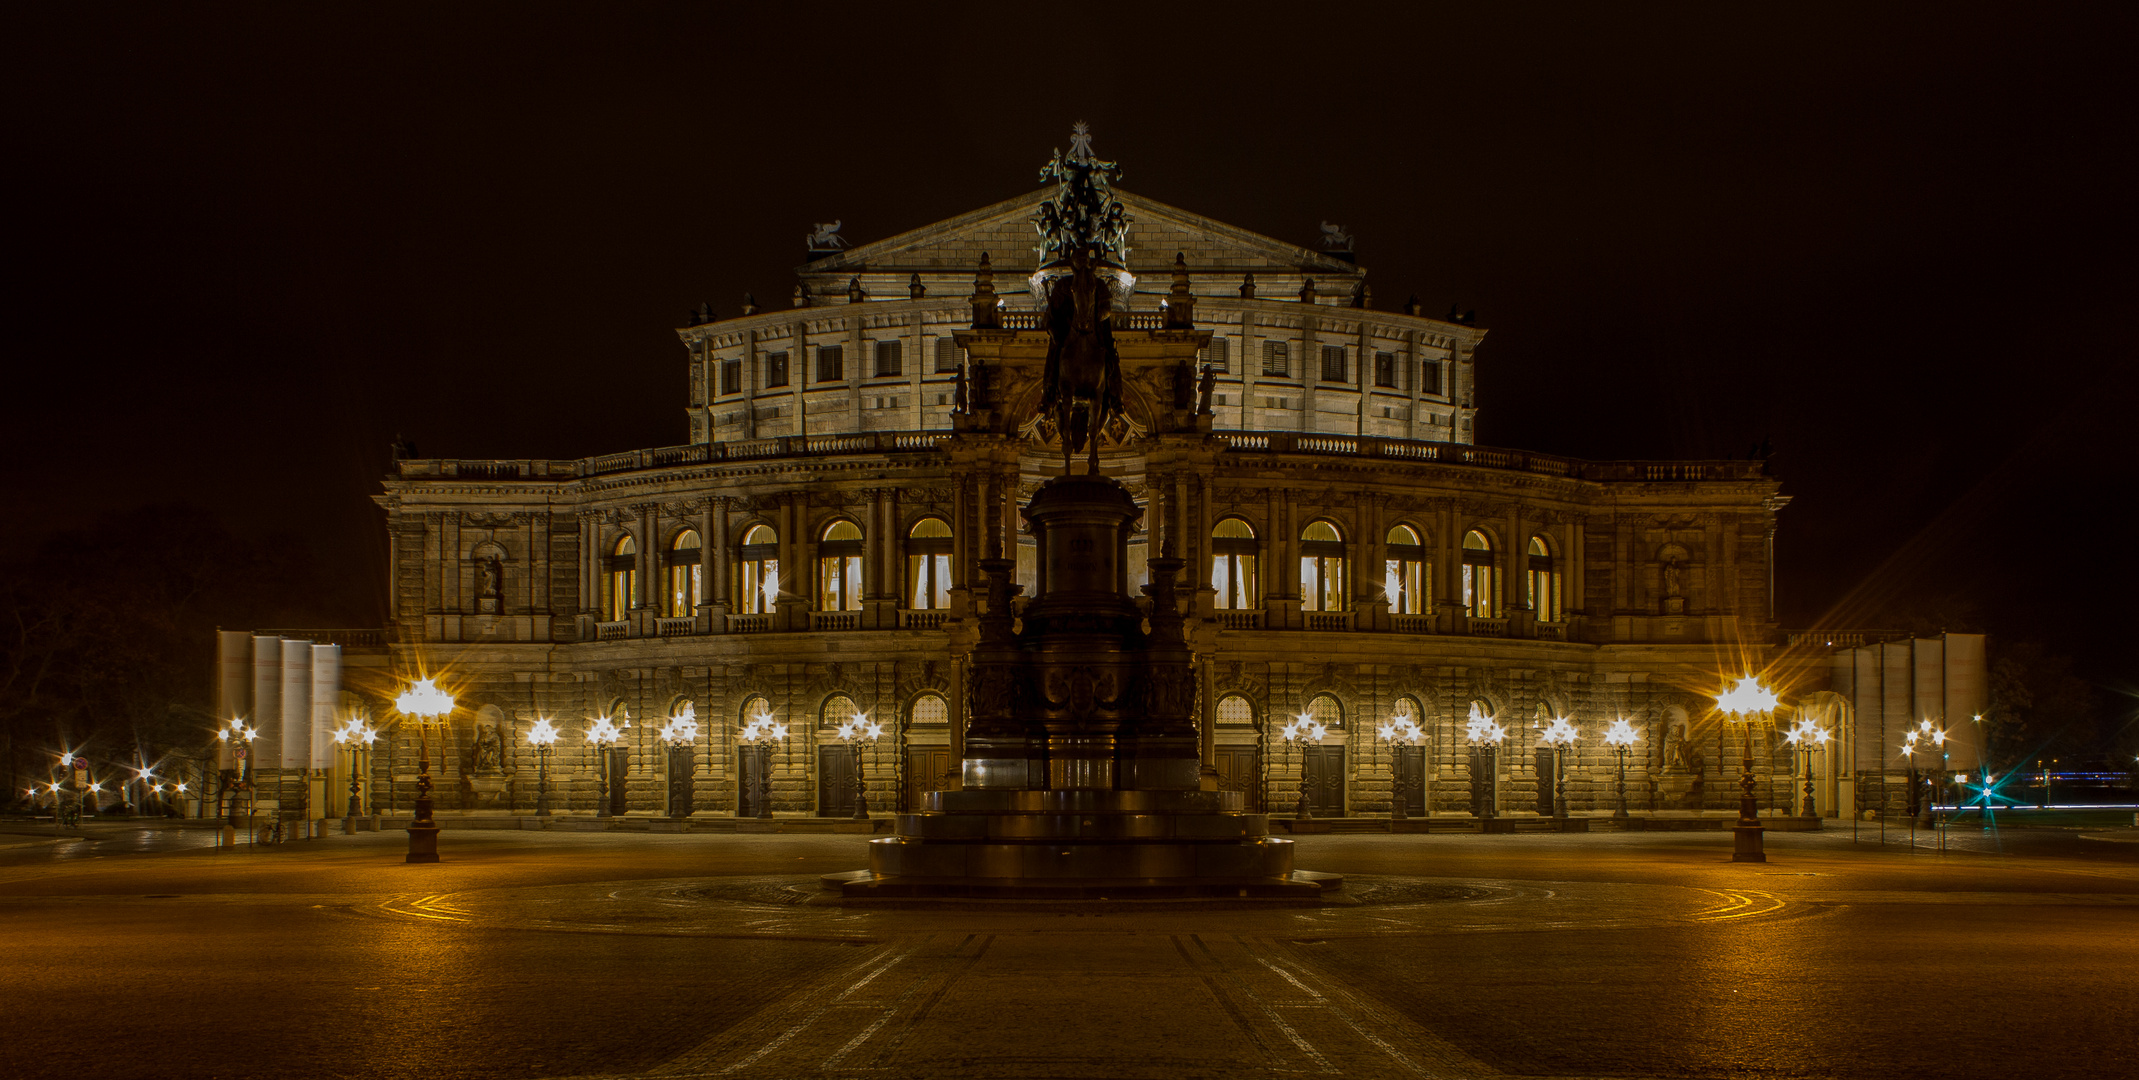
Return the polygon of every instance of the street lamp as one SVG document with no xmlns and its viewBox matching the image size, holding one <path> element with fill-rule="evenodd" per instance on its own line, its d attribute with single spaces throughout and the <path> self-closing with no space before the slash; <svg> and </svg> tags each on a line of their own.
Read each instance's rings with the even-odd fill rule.
<svg viewBox="0 0 2139 1080">
<path fill-rule="evenodd" d="M 547 763 L 560 733 L 548 718 L 539 718 L 526 734 L 526 739 L 535 749 L 538 761 L 538 790 L 535 815 L 539 817 L 552 816 L 548 798 L 547 775 Z"/>
<path fill-rule="evenodd" d="M 249 797 L 253 789 L 251 780 L 252 768 L 249 751 L 251 743 L 257 736 L 257 729 L 246 724 L 243 718 L 232 718 L 224 729 L 217 731 L 218 741 L 241 744 L 233 748 L 233 757 L 238 763 L 235 780 L 231 781 L 226 788 L 231 794 L 223 841 L 227 847 L 235 842 L 235 831 L 239 824 L 238 793 L 245 793 Z M 249 807 L 246 816 L 251 816 Z"/>
<path fill-rule="evenodd" d="M 1391 744 L 1394 776 L 1394 789 L 1391 806 L 1391 820 L 1407 820 L 1409 811 L 1407 797 L 1408 781 L 1405 748 L 1422 745 L 1424 732 L 1410 716 L 1400 716 L 1377 728 L 1377 735 L 1380 740 Z"/>
<path fill-rule="evenodd" d="M 408 829 L 409 845 L 405 861 L 409 863 L 438 863 L 437 838 L 439 827 L 435 821 L 432 797 L 433 783 L 429 772 L 428 729 L 434 725 L 440 726 L 443 750 L 443 725 L 455 706 L 452 695 L 437 687 L 431 678 L 418 679 L 396 699 L 397 712 L 415 721 L 419 736 L 419 761 L 418 792 L 414 807 L 414 817 Z"/>
<path fill-rule="evenodd" d="M 751 750 L 756 752 L 759 764 L 757 771 L 756 817 L 762 820 L 771 820 L 773 816 L 770 800 L 770 777 L 772 746 L 775 742 L 785 743 L 789 732 L 785 725 L 776 724 L 769 714 L 759 714 L 742 730 L 741 740 Z"/>
<path fill-rule="evenodd" d="M 1936 811 L 1934 790 L 1937 776 L 1943 772 L 1947 755 L 1945 748 L 1947 734 L 1943 727 L 1926 718 L 1905 734 L 1901 751 L 1905 759 L 1910 788 L 1908 804 L 1911 826 L 1911 847 L 1914 848 L 1915 830 L 1920 824 L 1935 825 L 1934 815 Z M 1920 751 L 1928 754 L 1936 752 L 1938 759 L 1919 770 L 1916 755 Z"/>
<path fill-rule="evenodd" d="M 661 737 L 669 749 L 668 771 L 670 798 L 669 812 L 672 818 L 689 816 L 692 811 L 693 798 L 692 777 L 694 765 L 691 752 L 699 732 L 699 726 L 695 718 L 695 707 L 687 702 L 678 713 L 667 721 L 662 730 Z M 678 803 L 684 808 L 681 814 L 676 813 Z"/>
<path fill-rule="evenodd" d="M 1618 806 L 1613 816 L 1620 821 L 1630 817 L 1627 806 L 1626 765 L 1633 745 L 1639 738 L 1639 733 L 1628 720 L 1621 718 L 1615 720 L 1604 735 L 1604 740 L 1616 755 L 1618 768 L 1617 785 Z"/>
<path fill-rule="evenodd" d="M 371 746 L 377 737 L 377 732 L 367 724 L 363 716 L 352 716 L 344 725 L 333 732 L 334 742 L 348 751 L 350 766 L 350 778 L 347 817 L 353 819 L 362 816 L 361 779 Z"/>
<path fill-rule="evenodd" d="M 1752 728 L 1757 716 L 1766 715 L 1770 717 L 1779 703 L 1777 694 L 1761 686 L 1753 676 L 1742 676 L 1731 688 L 1717 695 L 1717 707 L 1730 721 L 1741 725 L 1743 740 L 1740 783 L 1741 795 L 1738 821 L 1734 827 L 1733 862 L 1765 862 L 1764 845 L 1764 829 L 1758 820 L 1755 802 L 1755 781 L 1752 760 Z"/>
<path fill-rule="evenodd" d="M 1553 817 L 1561 819 L 1569 817 L 1565 784 L 1564 755 L 1566 750 L 1577 742 L 1578 730 L 1565 717 L 1556 717 L 1540 734 L 1539 739 L 1553 748 L 1554 764 Z"/>
<path fill-rule="evenodd" d="M 599 756 L 597 818 L 613 817 L 610 791 L 613 748 L 620 742 L 622 729 L 629 727 L 628 718 L 621 727 L 610 716 L 602 716 L 597 718 L 588 729 L 585 737 L 587 742 L 594 745 Z"/>
<path fill-rule="evenodd" d="M 1478 702 L 1472 701 L 1466 723 L 1466 742 L 1472 747 L 1475 760 L 1483 765 L 1484 788 L 1479 792 L 1478 778 L 1480 773 L 1476 767 L 1473 771 L 1474 812 L 1479 818 L 1489 819 L 1497 816 L 1497 751 L 1506 734 L 1506 730 L 1484 714 Z"/>
<path fill-rule="evenodd" d="M 1325 726 L 1307 714 L 1301 714 L 1281 730 L 1289 758 L 1290 748 L 1296 743 L 1303 744 L 1302 755 L 1302 771 L 1295 814 L 1297 820 L 1312 820 L 1311 801 L 1306 764 L 1305 745 L 1318 745 L 1327 732 Z"/>
<path fill-rule="evenodd" d="M 1786 739 L 1804 758 L 1804 779 L 1802 816 L 1806 818 L 1816 818 L 1815 793 L 1813 771 L 1813 754 L 1817 749 L 1824 748 L 1830 737 L 1829 732 L 1809 719 L 1800 719 L 1786 735 Z"/>
<path fill-rule="evenodd" d="M 873 746 L 881 735 L 881 725 L 868 721 L 864 713 L 855 713 L 850 720 L 840 725 L 838 735 L 851 749 L 855 782 L 855 793 L 852 820 L 866 820 L 870 817 L 867 810 L 865 794 L 866 789 L 862 746 L 865 741 Z"/>
</svg>

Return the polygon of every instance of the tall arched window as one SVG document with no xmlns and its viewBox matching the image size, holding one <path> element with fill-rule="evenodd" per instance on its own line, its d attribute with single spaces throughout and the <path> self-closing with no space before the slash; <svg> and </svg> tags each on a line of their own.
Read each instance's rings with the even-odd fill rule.
<svg viewBox="0 0 2139 1080">
<path fill-rule="evenodd" d="M 702 600 L 701 575 L 701 538 L 695 530 L 686 529 L 677 535 L 672 542 L 668 556 L 666 598 L 667 615 L 673 618 L 690 617 Z"/>
<path fill-rule="evenodd" d="M 1470 618 L 1493 618 L 1498 616 L 1496 574 L 1491 543 L 1481 531 L 1471 530 L 1464 537 L 1462 548 L 1462 582 L 1463 602 Z"/>
<path fill-rule="evenodd" d="M 1418 533 L 1407 525 L 1397 525 L 1389 531 L 1386 540 L 1387 550 L 1385 560 L 1385 595 L 1392 614 L 1418 615 L 1427 613 L 1428 605 L 1425 584 L 1428 579 L 1426 555 Z"/>
<path fill-rule="evenodd" d="M 1416 700 L 1407 695 L 1399 695 L 1392 703 L 1389 720 L 1393 723 L 1407 720 L 1423 729 L 1426 721 L 1422 711 Z"/>
<path fill-rule="evenodd" d="M 1343 728 L 1345 719 L 1342 704 L 1332 695 L 1325 693 L 1316 695 L 1309 703 L 1307 713 L 1309 718 L 1321 724 L 1327 729 L 1334 732 Z"/>
<path fill-rule="evenodd" d="M 842 520 L 833 523 L 825 529 L 818 546 L 820 578 L 819 611 L 845 611 L 860 610 L 861 603 L 862 533 L 852 522 Z"/>
<path fill-rule="evenodd" d="M 772 707 L 768 699 L 760 695 L 752 695 L 744 701 L 738 713 L 738 729 L 743 728 L 761 720 L 770 720 L 773 715 Z"/>
<path fill-rule="evenodd" d="M 1240 518 L 1224 518 L 1214 527 L 1212 535 L 1213 565 L 1211 583 L 1217 594 L 1215 606 L 1220 609 L 1238 610 L 1255 608 L 1260 605 L 1258 574 L 1258 543 L 1252 527 Z"/>
<path fill-rule="evenodd" d="M 636 590 L 636 542 L 628 533 L 617 540 L 607 561 L 607 617 L 609 621 L 623 621 L 631 609 Z"/>
<path fill-rule="evenodd" d="M 952 533 L 946 522 L 939 518 L 927 517 L 913 524 L 906 542 L 908 599 L 911 608 L 917 610 L 948 608 L 948 591 L 952 584 Z"/>
<path fill-rule="evenodd" d="M 1331 523 L 1319 520 L 1309 524 L 1303 532 L 1301 540 L 1301 590 L 1303 610 L 1333 612 L 1346 610 L 1345 549 L 1341 535 Z"/>
<path fill-rule="evenodd" d="M 1527 596 L 1536 618 L 1541 621 L 1558 622 L 1562 617 L 1561 576 L 1542 536 L 1533 536 L 1529 543 L 1527 557 Z"/>
<path fill-rule="evenodd" d="M 909 708 L 909 721 L 914 724 L 946 724 L 949 718 L 948 706 L 944 698 L 934 693 L 924 693 L 914 699 Z"/>
<path fill-rule="evenodd" d="M 1255 720 L 1255 713 L 1252 703 L 1247 697 L 1237 694 L 1231 694 L 1219 699 L 1216 708 L 1216 721 L 1221 724 L 1252 724 Z"/>
<path fill-rule="evenodd" d="M 821 709 L 820 724 L 825 727 L 836 727 L 849 722 L 860 712 L 852 699 L 844 694 L 835 694 L 826 699 Z"/>
<path fill-rule="evenodd" d="M 780 585 L 777 534 L 770 526 L 754 525 L 745 532 L 740 549 L 740 585 L 737 594 L 742 614 L 768 614 L 773 612 Z"/>
</svg>

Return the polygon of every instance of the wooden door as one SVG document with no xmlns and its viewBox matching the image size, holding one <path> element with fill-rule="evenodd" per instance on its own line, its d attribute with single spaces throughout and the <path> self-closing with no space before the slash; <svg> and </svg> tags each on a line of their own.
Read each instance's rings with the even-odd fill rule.
<svg viewBox="0 0 2139 1080">
<path fill-rule="evenodd" d="M 1345 815 L 1345 798 L 1346 784 L 1344 747 L 1313 746 L 1303 748 L 1303 765 L 1307 792 L 1312 813 L 1318 816 L 1333 817 Z"/>
<path fill-rule="evenodd" d="M 959 775 L 960 763 L 952 757 L 950 747 L 910 747 L 908 751 L 905 798 L 907 812 L 921 812 L 926 792 L 952 789 Z"/>
<path fill-rule="evenodd" d="M 1262 812 L 1263 803 L 1260 780 L 1260 752 L 1255 746 L 1223 746 L 1214 748 L 1214 767 L 1218 773 L 1220 790 L 1237 791 L 1244 793 L 1244 811 L 1254 813 Z"/>
<path fill-rule="evenodd" d="M 851 817 L 854 809 L 854 762 L 852 749 L 844 744 L 823 746 L 819 747 L 818 790 L 818 817 Z"/>
<path fill-rule="evenodd" d="M 694 772 L 695 754 L 693 749 L 670 747 L 669 751 L 667 783 L 667 812 L 672 817 L 682 817 L 690 815 L 694 809 Z"/>
<path fill-rule="evenodd" d="M 1425 747 L 1396 747 L 1393 765 L 1396 791 L 1402 793 L 1407 815 L 1424 816 L 1429 812 L 1425 798 Z"/>
<path fill-rule="evenodd" d="M 615 816 L 623 816 L 628 810 L 627 776 L 629 759 L 629 749 L 622 747 L 615 747 L 607 749 L 608 791 L 610 813 Z"/>
<path fill-rule="evenodd" d="M 737 813 L 739 817 L 760 817 L 764 773 L 769 767 L 769 757 L 758 745 L 746 745 L 741 748 L 739 756 Z"/>
</svg>

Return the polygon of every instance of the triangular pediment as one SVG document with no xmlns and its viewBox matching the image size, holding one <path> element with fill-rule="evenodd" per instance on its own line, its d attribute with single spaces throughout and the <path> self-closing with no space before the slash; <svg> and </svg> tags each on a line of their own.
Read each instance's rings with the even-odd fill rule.
<svg viewBox="0 0 2139 1080">
<path fill-rule="evenodd" d="M 930 278 L 948 273 L 970 274 L 985 251 L 997 273 L 1015 281 L 1037 268 L 1035 210 L 1052 189 L 1040 188 L 1030 193 L 939 222 L 812 260 L 797 270 L 806 282 L 829 285 L 856 276 L 884 280 L 916 273 Z M 1147 282 L 1169 270 L 1178 251 L 1195 273 L 1249 273 L 1287 278 L 1304 274 L 1335 283 L 1359 277 L 1365 270 L 1345 259 L 1247 230 L 1116 188 L 1131 217 L 1129 269 Z"/>
</svg>

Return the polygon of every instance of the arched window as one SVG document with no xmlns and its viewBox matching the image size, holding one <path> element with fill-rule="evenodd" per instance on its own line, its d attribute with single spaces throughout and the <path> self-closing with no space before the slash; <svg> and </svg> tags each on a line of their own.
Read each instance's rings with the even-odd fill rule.
<svg viewBox="0 0 2139 1080">
<path fill-rule="evenodd" d="M 636 542 L 628 533 L 617 540 L 607 561 L 607 621 L 623 621 L 631 609 L 636 590 Z"/>
<path fill-rule="evenodd" d="M 1388 532 L 1385 568 L 1385 594 L 1392 614 L 1416 615 L 1425 614 L 1429 610 L 1425 585 L 1428 579 L 1426 555 L 1418 533 L 1407 525 L 1397 525 Z"/>
<path fill-rule="evenodd" d="M 1212 532 L 1213 565 L 1211 583 L 1217 593 L 1216 608 L 1232 610 L 1250 609 L 1260 606 L 1258 571 L 1258 543 L 1252 527 L 1240 518 L 1225 518 L 1217 523 Z"/>
<path fill-rule="evenodd" d="M 944 698 L 934 693 L 924 693 L 914 699 L 909 708 L 909 721 L 914 724 L 946 724 L 949 719 L 948 707 Z"/>
<path fill-rule="evenodd" d="M 1307 716 L 1331 731 L 1340 730 L 1344 725 L 1344 711 L 1340 702 L 1332 695 L 1325 693 L 1316 695 L 1308 704 Z"/>
<path fill-rule="evenodd" d="M 853 700 L 844 694 L 834 694 L 824 701 L 820 715 L 820 724 L 825 727 L 837 727 L 852 721 L 859 712 Z"/>
<path fill-rule="evenodd" d="M 1491 543 L 1481 531 L 1471 530 L 1465 534 L 1462 546 L 1462 584 L 1463 602 L 1470 618 L 1494 618 L 1498 616 L 1496 574 Z"/>
<path fill-rule="evenodd" d="M 667 562 L 666 614 L 673 619 L 695 615 L 695 608 L 702 602 L 701 573 L 701 538 L 695 530 L 686 529 L 677 535 L 671 544 Z"/>
<path fill-rule="evenodd" d="M 763 524 L 753 526 L 745 532 L 740 549 L 740 586 L 737 593 L 743 614 L 770 614 L 780 589 L 777 533 L 771 528 Z"/>
<path fill-rule="evenodd" d="M 770 720 L 774 714 L 768 699 L 760 695 L 754 695 L 747 698 L 742 704 L 738 713 L 738 728 L 749 727 L 752 723 L 762 720 Z"/>
<path fill-rule="evenodd" d="M 1303 532 L 1301 540 L 1301 590 L 1303 610 L 1333 612 L 1346 610 L 1345 549 L 1341 535 L 1330 522 L 1317 520 L 1309 524 Z"/>
<path fill-rule="evenodd" d="M 1537 620 L 1547 622 L 1559 622 L 1562 616 L 1561 577 L 1543 537 L 1533 536 L 1529 543 L 1527 557 L 1527 597 Z"/>
<path fill-rule="evenodd" d="M 947 523 L 940 518 L 927 517 L 913 524 L 906 542 L 908 599 L 911 608 L 917 610 L 948 608 L 948 591 L 952 584 L 952 533 Z"/>
<path fill-rule="evenodd" d="M 1255 711 L 1249 699 L 1239 694 L 1233 694 L 1222 697 L 1218 702 L 1216 708 L 1216 721 L 1221 724 L 1252 724 L 1255 720 Z"/>
<path fill-rule="evenodd" d="M 835 521 L 824 530 L 819 545 L 819 564 L 820 576 L 819 611 L 853 611 L 861 608 L 862 533 L 851 521 Z"/>
<path fill-rule="evenodd" d="M 1399 695 L 1392 703 L 1390 713 L 1390 721 L 1393 723 L 1407 720 L 1424 730 L 1426 719 L 1417 701 L 1411 697 Z"/>
</svg>

